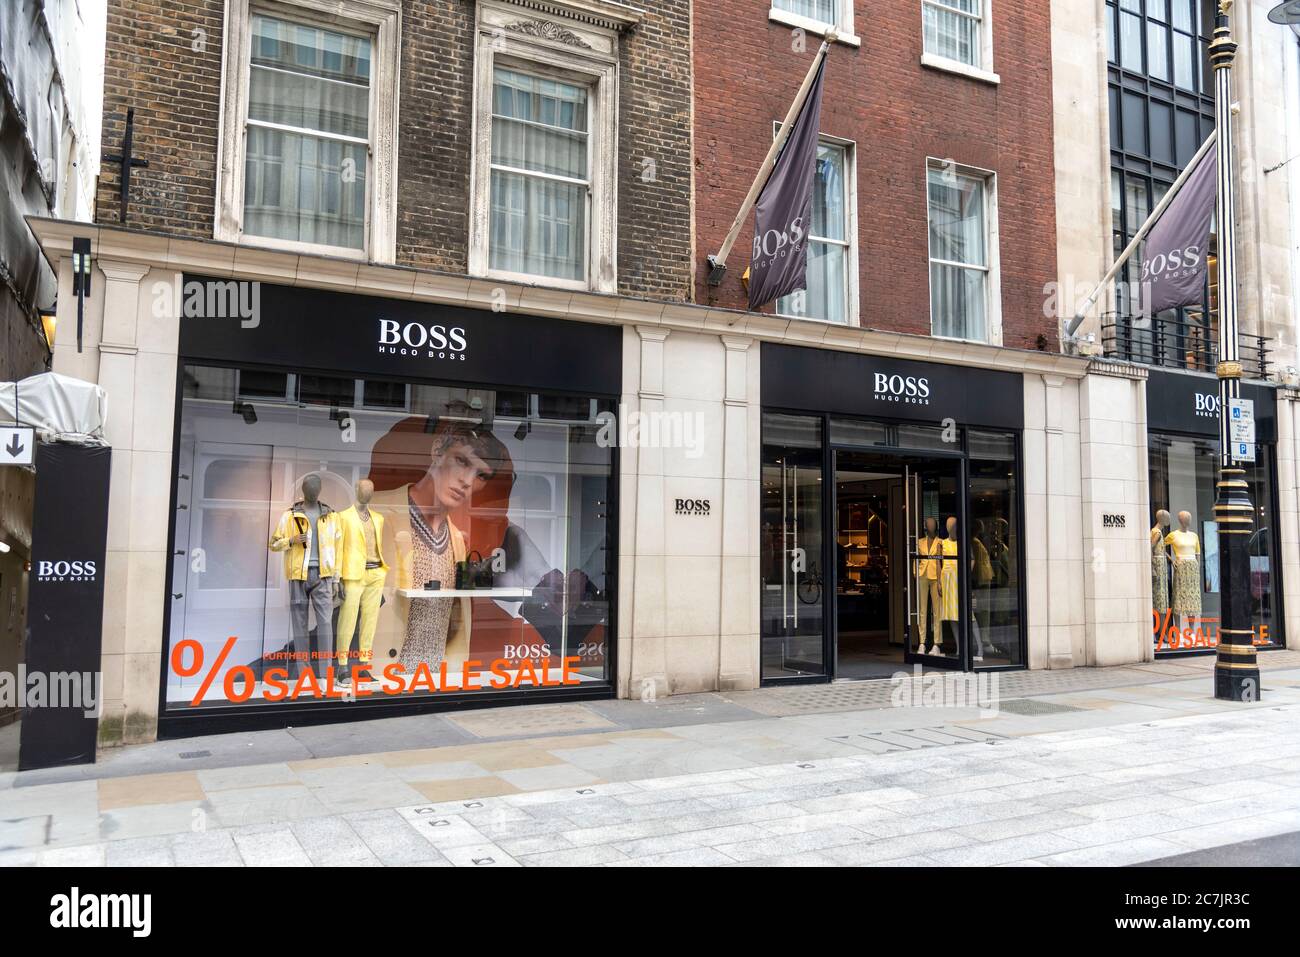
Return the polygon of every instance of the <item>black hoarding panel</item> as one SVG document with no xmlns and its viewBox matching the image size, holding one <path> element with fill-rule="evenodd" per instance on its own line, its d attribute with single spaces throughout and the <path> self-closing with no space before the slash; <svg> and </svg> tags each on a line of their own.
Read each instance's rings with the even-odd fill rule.
<svg viewBox="0 0 1300 957">
<path fill-rule="evenodd" d="M 100 678 L 106 544 L 111 453 L 109 448 L 40 444 L 35 457 L 37 476 L 33 521 L 32 569 L 29 578 L 28 611 L 25 656 L 28 698 L 20 730 L 19 770 L 94 762 L 98 720 L 95 712 L 102 689 Z M 45 682 L 45 702 L 32 706 L 32 679 Z"/>
</svg>

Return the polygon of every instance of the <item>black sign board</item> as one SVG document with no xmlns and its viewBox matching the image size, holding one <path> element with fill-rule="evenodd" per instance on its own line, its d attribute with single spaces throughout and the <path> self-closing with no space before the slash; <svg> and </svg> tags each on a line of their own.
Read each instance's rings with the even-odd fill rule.
<svg viewBox="0 0 1300 957">
<path fill-rule="evenodd" d="M 1186 433 L 1217 437 L 1219 433 L 1219 388 L 1217 378 L 1211 375 L 1168 371 L 1153 369 L 1149 371 L 1146 389 L 1147 407 L 1147 426 L 1150 431 Z M 1253 400 L 1257 443 L 1273 443 L 1277 438 L 1276 408 L 1276 391 L 1271 387 L 1256 383 L 1242 382 L 1241 398 Z"/>
<path fill-rule="evenodd" d="M 1022 429 L 1024 417 L 1024 378 L 1014 373 L 825 350 L 764 343 L 761 354 L 761 394 L 764 407 L 865 417 L 897 419 L 935 423 L 950 417 L 960 424 Z"/>
<path fill-rule="evenodd" d="M 97 709 L 102 691 L 101 653 L 111 448 L 40 444 L 35 459 L 37 478 L 33 517 L 31 569 L 28 588 L 28 625 L 25 644 L 26 704 L 20 729 L 19 770 L 94 762 L 98 724 Z M 34 700 L 35 682 L 44 684 L 40 702 Z"/>
<path fill-rule="evenodd" d="M 400 379 L 448 381 L 531 390 L 617 395 L 621 391 L 621 327 L 494 311 L 245 281 L 186 276 L 175 305 L 181 317 L 179 350 L 182 361 L 230 364 L 273 364 L 298 369 Z"/>
</svg>

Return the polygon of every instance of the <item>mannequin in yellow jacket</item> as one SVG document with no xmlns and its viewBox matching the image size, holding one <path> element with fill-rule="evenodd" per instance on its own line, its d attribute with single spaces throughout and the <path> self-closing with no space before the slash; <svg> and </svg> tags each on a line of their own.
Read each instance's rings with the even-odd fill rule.
<svg viewBox="0 0 1300 957">
<path fill-rule="evenodd" d="M 313 670 L 324 679 L 335 646 L 332 628 L 334 600 L 338 589 L 342 535 L 337 513 L 319 499 L 322 483 L 319 475 L 312 473 L 302 479 L 303 499 L 296 502 L 282 514 L 269 542 L 270 550 L 284 554 L 284 573 L 290 589 L 290 620 L 295 678 L 307 670 Z M 313 653 L 308 630 L 309 608 L 315 612 L 318 651 Z"/>
<path fill-rule="evenodd" d="M 373 646 L 383 594 L 389 568 L 383 557 L 384 516 L 369 507 L 374 495 L 374 485 L 369 479 L 361 479 L 355 485 L 355 504 L 338 515 L 342 538 L 341 581 L 343 592 L 336 642 L 338 665 L 345 678 L 350 675 L 348 656 L 353 635 L 360 619 L 359 658 L 356 664 L 366 669 L 371 667 Z"/>
</svg>

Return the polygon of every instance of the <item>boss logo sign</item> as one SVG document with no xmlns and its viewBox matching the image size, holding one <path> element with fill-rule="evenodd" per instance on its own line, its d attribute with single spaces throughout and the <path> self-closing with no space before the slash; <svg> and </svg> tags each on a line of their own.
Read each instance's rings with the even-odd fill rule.
<svg viewBox="0 0 1300 957">
<path fill-rule="evenodd" d="M 709 516 L 711 509 L 711 501 L 706 499 L 687 499 L 677 498 L 675 502 L 675 514 L 682 515 Z"/>
<path fill-rule="evenodd" d="M 881 401 L 921 405 L 929 405 L 931 388 L 927 377 L 893 375 L 877 372 L 874 376 L 874 397 Z"/>
<path fill-rule="evenodd" d="M 414 322 L 403 324 L 396 320 L 380 319 L 378 341 L 380 354 L 418 357 L 430 359 L 448 359 L 452 361 L 464 361 L 467 346 L 466 333 L 463 327 L 448 327 L 439 324 L 429 325 Z"/>
<path fill-rule="evenodd" d="M 1212 393 L 1208 394 L 1198 393 L 1195 396 L 1195 413 L 1197 417 L 1217 418 L 1219 414 L 1219 409 L 1220 403 L 1218 395 Z"/>
<path fill-rule="evenodd" d="M 94 581 L 97 574 L 97 563 L 93 561 L 50 561 L 42 560 L 37 563 L 36 574 L 38 581 L 78 581 L 83 582 Z"/>
<path fill-rule="evenodd" d="M 1102 519 L 1102 527 L 1108 529 L 1122 529 L 1126 528 L 1126 515 L 1121 513 L 1103 513 L 1101 517 Z"/>
</svg>

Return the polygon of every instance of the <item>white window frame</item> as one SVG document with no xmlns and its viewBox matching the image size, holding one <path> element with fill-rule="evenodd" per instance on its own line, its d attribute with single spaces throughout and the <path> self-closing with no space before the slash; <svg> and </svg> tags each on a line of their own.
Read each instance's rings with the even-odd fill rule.
<svg viewBox="0 0 1300 957">
<path fill-rule="evenodd" d="M 617 294 L 618 31 L 635 21 L 635 11 L 621 5 L 590 0 L 519 0 L 479 0 L 477 6 L 468 265 L 470 276 L 565 289 Z M 588 194 L 585 278 L 572 280 L 491 268 L 491 140 L 494 73 L 497 65 L 524 73 L 555 79 L 588 88 Z"/>
<path fill-rule="evenodd" d="M 837 0 L 838 8 L 837 23 L 829 23 L 821 21 L 778 8 L 773 0 L 770 5 L 768 16 L 769 21 L 800 29 L 817 36 L 825 36 L 829 29 L 834 29 L 837 33 L 836 42 L 855 47 L 860 46 L 860 38 L 854 34 L 854 0 Z"/>
<path fill-rule="evenodd" d="M 992 0 L 983 0 L 981 17 L 981 39 L 980 64 L 972 65 L 925 50 L 925 12 L 927 7 L 942 7 L 960 16 L 971 16 L 954 9 L 942 0 L 921 0 L 921 16 L 922 66 L 959 75 L 992 85 L 1000 85 L 1000 77 L 994 70 Z"/>
<path fill-rule="evenodd" d="M 395 262 L 397 210 L 397 151 L 400 84 L 401 0 L 331 0 L 327 6 L 313 0 L 226 0 L 217 171 L 217 202 L 213 238 L 246 246 L 325 255 L 388 264 Z M 310 25 L 336 28 L 344 32 L 368 35 L 372 40 L 365 240 L 361 249 L 244 234 L 243 226 L 245 185 L 245 159 L 251 61 L 251 20 L 258 13 Z"/>
<path fill-rule="evenodd" d="M 926 204 L 926 220 L 927 258 L 926 273 L 932 337 L 951 341 L 974 342 L 1001 346 L 1003 339 L 1000 281 L 1000 252 L 997 193 L 997 177 L 994 171 L 960 164 L 935 157 L 927 157 L 924 174 L 924 192 Z M 963 263 L 935 259 L 930 244 L 929 178 L 931 171 L 949 170 L 959 175 L 981 179 L 983 183 L 983 209 L 985 228 L 986 265 L 982 269 L 986 275 L 985 294 L 986 340 L 938 335 L 934 332 L 933 292 L 931 285 L 931 264 L 936 263 L 970 269 L 982 268 Z"/>
<path fill-rule="evenodd" d="M 819 144 L 841 148 L 844 152 L 844 165 L 846 222 L 845 227 L 847 239 L 843 244 L 849 249 L 846 260 L 845 321 L 840 323 L 809 316 L 802 316 L 778 312 L 780 299 L 776 300 L 778 307 L 777 315 L 786 318 L 820 323 L 831 326 L 850 328 L 861 325 L 858 294 L 859 260 L 856 158 L 857 145 L 855 141 L 819 133 Z M 817 238 L 818 242 L 841 244 L 840 241 Z M 774 136 L 779 135 L 780 121 L 775 121 L 774 125 Z"/>
</svg>

